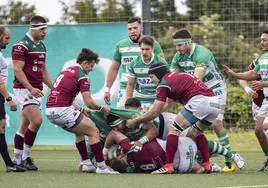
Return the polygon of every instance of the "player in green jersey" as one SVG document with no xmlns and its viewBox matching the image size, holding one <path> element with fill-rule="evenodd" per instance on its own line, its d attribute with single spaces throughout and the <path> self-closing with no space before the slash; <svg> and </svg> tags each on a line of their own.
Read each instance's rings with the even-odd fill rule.
<svg viewBox="0 0 268 188">
<path fill-rule="evenodd" d="M 119 41 L 116 45 L 114 53 L 113 61 L 109 69 L 106 80 L 106 85 L 105 89 L 104 98 L 105 102 L 109 104 L 111 101 L 110 90 L 118 74 L 120 79 L 120 89 L 118 97 L 117 107 L 123 107 L 124 105 L 126 88 L 127 84 L 128 67 L 131 61 L 137 58 L 140 54 L 140 50 L 138 42 L 142 35 L 143 29 L 140 18 L 136 17 L 133 17 L 128 20 L 127 29 L 128 27 L 128 37 Z M 156 40 L 154 43 L 154 53 L 159 55 L 163 57 L 164 55 L 159 43 Z"/>
<path fill-rule="evenodd" d="M 129 74 L 128 75 L 128 79 L 126 91 L 126 99 L 130 98 L 133 96 L 137 98 L 141 101 L 142 107 L 144 110 L 149 109 L 152 105 L 154 101 L 156 93 L 156 85 L 150 81 L 149 75 L 148 73 L 149 67 L 153 64 L 158 63 L 162 63 L 168 65 L 166 61 L 161 57 L 153 52 L 154 48 L 153 49 L 154 39 L 150 36 L 143 36 L 139 41 L 140 51 L 141 49 L 141 54 L 135 60 L 131 61 L 131 62 L 128 69 Z"/>
<path fill-rule="evenodd" d="M 171 71 L 177 71 L 186 72 L 195 76 L 204 82 L 208 87 L 208 88 L 212 89 L 215 94 L 219 99 L 221 107 L 221 111 L 217 118 L 213 123 L 213 128 L 217 135 L 221 144 L 225 147 L 231 150 L 228 135 L 226 131 L 223 126 L 223 122 L 224 114 L 227 98 L 227 91 L 225 82 L 223 77 L 219 70 L 215 59 L 211 51 L 205 47 L 201 45 L 197 44 L 192 41 L 192 37 L 190 33 L 187 29 L 179 29 L 173 36 L 173 41 L 177 51 L 173 58 L 171 66 Z M 226 157 L 226 165 L 223 170 L 224 171 L 234 170 L 235 166 L 231 164 L 231 161 L 228 161 Z"/>
<path fill-rule="evenodd" d="M 264 52 L 263 54 L 259 56 L 255 63 L 255 68 L 246 72 L 238 73 L 235 72 L 227 66 L 225 65 L 224 67 L 226 72 L 230 75 L 238 79 L 250 81 L 252 81 L 253 79 L 252 88 L 255 92 L 256 91 L 260 89 L 263 89 L 264 97 L 264 99 L 257 115 L 256 125 L 255 132 L 257 138 L 265 156 L 265 160 L 264 165 L 259 171 L 268 172 L 268 128 L 267 124 L 264 124 L 264 120 L 268 115 L 268 60 L 268 30 L 262 32 L 261 37 L 261 45 L 262 49 Z M 259 81 L 254 81 L 259 79 L 261 78 L 261 80 Z"/>
</svg>

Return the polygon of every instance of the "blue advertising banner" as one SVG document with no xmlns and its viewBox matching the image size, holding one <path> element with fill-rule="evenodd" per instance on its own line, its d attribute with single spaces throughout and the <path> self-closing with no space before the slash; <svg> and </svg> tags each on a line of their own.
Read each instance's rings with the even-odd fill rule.
<svg viewBox="0 0 268 188">
<path fill-rule="evenodd" d="M 96 100 L 100 103 L 104 104 L 103 99 L 103 88 L 107 71 L 111 63 L 115 46 L 119 40 L 127 36 L 127 31 L 126 24 L 92 24 L 88 25 L 59 25 L 49 26 L 48 33 L 44 41 L 47 48 L 47 59 L 46 64 L 53 81 L 62 69 L 75 63 L 76 58 L 82 47 L 83 48 L 89 48 L 98 53 L 100 57 L 100 62 L 89 75 L 91 83 L 91 92 Z M 43 117 L 43 123 L 37 137 L 35 144 L 59 145 L 72 145 L 74 142 L 74 136 L 55 126 L 50 123 L 45 116 L 45 104 L 48 93 L 48 88 L 44 88 L 45 95 L 43 99 L 42 111 Z M 13 93 L 12 89 L 14 76 L 13 67 L 11 61 L 11 51 L 12 45 L 22 38 L 28 30 L 28 26 L 10 26 L 11 34 L 11 42 L 3 52 L 5 57 L 9 60 L 9 70 L 8 89 L 11 94 Z M 13 144 L 13 139 L 19 124 L 19 111 L 15 112 L 10 112 L 6 105 L 7 117 L 6 139 L 9 144 Z M 116 98 L 118 87 L 118 79 L 112 88 L 113 98 Z M 82 100 L 78 95 L 78 100 Z"/>
</svg>

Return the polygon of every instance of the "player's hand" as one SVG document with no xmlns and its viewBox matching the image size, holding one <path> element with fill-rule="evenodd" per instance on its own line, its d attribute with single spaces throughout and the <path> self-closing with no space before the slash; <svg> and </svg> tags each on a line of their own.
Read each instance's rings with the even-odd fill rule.
<svg viewBox="0 0 268 188">
<path fill-rule="evenodd" d="M 138 152 L 142 150 L 142 148 L 143 144 L 139 141 L 138 141 L 134 142 L 134 143 L 130 150 L 134 152 Z"/>
<path fill-rule="evenodd" d="M 226 65 L 223 65 L 225 71 L 228 75 L 233 76 L 235 75 L 235 72 L 230 68 Z"/>
<path fill-rule="evenodd" d="M 263 82 L 261 81 L 253 81 L 252 84 L 252 88 L 255 92 L 256 91 L 263 88 Z"/>
<path fill-rule="evenodd" d="M 250 94 L 251 98 L 254 99 L 258 98 L 258 93 L 256 91 L 252 91 Z"/>
<path fill-rule="evenodd" d="M 106 103 L 106 104 L 110 105 L 111 104 L 110 93 L 111 92 L 104 92 L 104 100 Z"/>
<path fill-rule="evenodd" d="M 11 111 L 17 111 L 17 106 L 14 100 L 12 100 L 8 102 L 8 104 L 10 108 Z"/>
<path fill-rule="evenodd" d="M 104 113 L 110 113 L 111 112 L 111 108 L 107 106 L 103 106 L 101 110 L 100 111 Z"/>
<path fill-rule="evenodd" d="M 43 92 L 39 89 L 38 88 L 34 88 L 30 90 L 30 94 L 33 96 L 37 98 L 42 97 L 44 96 Z"/>
</svg>

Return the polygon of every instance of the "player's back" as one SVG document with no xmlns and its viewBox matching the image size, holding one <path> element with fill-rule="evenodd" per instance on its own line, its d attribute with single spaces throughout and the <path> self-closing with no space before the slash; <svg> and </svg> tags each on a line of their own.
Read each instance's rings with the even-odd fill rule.
<svg viewBox="0 0 268 188">
<path fill-rule="evenodd" d="M 84 85 L 89 88 L 89 82 L 87 77 L 85 73 L 80 66 L 73 66 L 61 72 L 54 82 L 51 88 L 50 93 L 47 100 L 47 107 L 64 107 L 71 106 L 76 96 L 82 88 L 81 87 L 79 83 L 80 80 L 85 79 Z"/>
<path fill-rule="evenodd" d="M 214 96 L 214 94 L 212 90 L 208 89 L 208 87 L 201 81 L 195 77 L 187 73 L 172 72 L 167 74 L 163 77 L 161 84 L 160 82 L 159 88 L 160 87 L 169 87 L 170 91 L 168 97 L 183 104 L 185 104 L 194 96 L 200 95 L 209 96 Z"/>
<path fill-rule="evenodd" d="M 143 145 L 142 150 L 136 153 L 133 153 L 129 154 L 127 160 L 129 164 L 135 167 L 135 169 L 137 169 L 141 171 L 150 172 L 159 168 L 163 166 L 165 162 L 166 156 L 165 157 L 165 152 L 163 149 L 156 140 L 157 139 L 153 139 L 152 141 Z"/>
</svg>

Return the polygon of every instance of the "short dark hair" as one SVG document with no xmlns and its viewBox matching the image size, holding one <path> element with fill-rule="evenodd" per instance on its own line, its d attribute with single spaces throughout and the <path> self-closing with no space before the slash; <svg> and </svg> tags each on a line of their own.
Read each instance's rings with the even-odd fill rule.
<svg viewBox="0 0 268 188">
<path fill-rule="evenodd" d="M 7 28 L 6 26 L 2 25 L 0 25 L 0 36 L 4 35 L 5 31 Z"/>
<path fill-rule="evenodd" d="M 268 34 L 268 30 L 265 30 L 261 33 L 264 34 Z"/>
<path fill-rule="evenodd" d="M 183 28 L 181 29 L 180 29 L 177 31 L 175 33 L 172 37 L 174 39 L 183 38 L 181 39 L 185 39 L 188 38 L 186 39 L 192 38 L 190 33 L 187 29 Z"/>
<path fill-rule="evenodd" d="M 107 163 L 109 163 L 108 165 L 114 170 L 119 172 L 120 173 L 125 173 L 128 166 L 129 165 L 124 164 L 123 162 L 116 158 L 112 158 L 111 160 L 107 160 L 110 161 Z"/>
<path fill-rule="evenodd" d="M 126 101 L 124 106 L 127 107 L 137 107 L 137 108 L 141 107 L 141 103 L 139 99 L 134 97 L 132 98 L 128 98 Z"/>
<path fill-rule="evenodd" d="M 84 61 L 86 60 L 87 61 L 93 61 L 94 59 L 95 63 L 98 63 L 99 62 L 99 58 L 98 54 L 94 53 L 91 49 L 87 48 L 82 48 L 82 49 L 77 58 L 77 63 L 80 64 Z"/>
<path fill-rule="evenodd" d="M 47 23 L 47 21 L 44 17 L 37 15 L 36 15 L 34 16 L 30 19 L 30 24 Z"/>
<path fill-rule="evenodd" d="M 139 22 L 137 23 L 141 24 L 141 18 L 139 17 L 132 17 L 130 18 L 129 19 L 127 23 L 129 24 L 130 23 Z"/>
<path fill-rule="evenodd" d="M 142 37 L 139 41 L 139 46 L 142 44 L 148 45 L 152 47 L 153 47 L 154 41 L 153 37 L 146 35 Z"/>
</svg>

